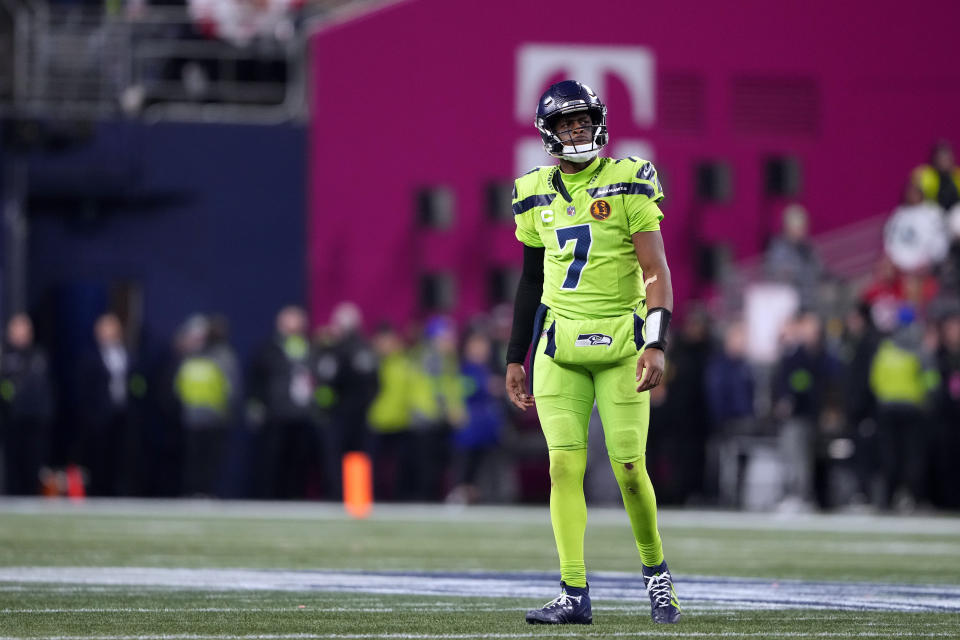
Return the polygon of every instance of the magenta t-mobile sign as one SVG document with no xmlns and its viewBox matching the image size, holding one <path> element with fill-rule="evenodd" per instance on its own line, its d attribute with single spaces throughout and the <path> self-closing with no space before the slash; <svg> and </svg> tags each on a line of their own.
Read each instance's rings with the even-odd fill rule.
<svg viewBox="0 0 960 640">
<path fill-rule="evenodd" d="M 746 0 L 737 4 L 605 2 L 601 9 L 570 0 L 544 4 L 490 0 L 480 4 L 440 0 L 404 0 L 330 21 L 311 41 L 309 201 L 309 293 L 313 322 L 323 324 L 338 301 L 359 302 L 368 326 L 383 318 L 402 325 L 427 315 L 425 293 L 437 289 L 460 321 L 490 308 L 521 257 L 511 215 L 495 215 L 504 208 L 497 187 L 536 166 L 550 163 L 533 123 L 538 97 L 552 82 L 573 78 L 590 86 L 608 106 L 609 156 L 637 155 L 655 161 L 665 194 L 662 229 L 680 310 L 688 298 L 711 295 L 711 249 L 720 247 L 736 261 L 761 254 L 770 235 L 778 232 L 784 206 L 796 201 L 808 210 L 812 235 L 836 232 L 863 220 L 885 216 L 897 205 L 909 172 L 924 161 L 938 137 L 960 145 L 960 91 L 956 82 L 953 24 L 960 23 L 960 4 L 918 0 L 933 11 L 903 12 L 900 2 L 877 0 L 866 14 L 859 5 L 828 0 L 788 3 Z M 428 200 L 444 205 L 443 225 L 425 224 L 424 205 Z M 836 242 L 839 257 L 860 252 L 862 247 Z"/>
</svg>

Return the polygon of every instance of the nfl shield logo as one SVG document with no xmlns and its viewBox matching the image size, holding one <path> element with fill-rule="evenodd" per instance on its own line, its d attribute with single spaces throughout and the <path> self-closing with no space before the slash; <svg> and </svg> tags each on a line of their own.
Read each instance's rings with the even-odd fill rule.
<svg viewBox="0 0 960 640">
<path fill-rule="evenodd" d="M 571 217 L 575 216 L 576 212 L 575 207 L 572 205 L 567 207 L 567 215 Z"/>
</svg>

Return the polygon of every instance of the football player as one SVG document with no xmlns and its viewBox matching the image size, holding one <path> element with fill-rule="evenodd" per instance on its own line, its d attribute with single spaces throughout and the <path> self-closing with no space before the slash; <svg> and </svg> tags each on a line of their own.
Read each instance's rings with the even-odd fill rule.
<svg viewBox="0 0 960 640">
<path fill-rule="evenodd" d="M 588 86 L 569 79 L 552 85 L 539 100 L 535 123 L 548 153 L 559 160 L 556 165 L 535 168 L 515 181 L 513 203 L 517 237 L 523 244 L 523 268 L 515 303 L 513 328 L 507 356 L 506 390 L 512 402 L 522 411 L 535 405 L 549 449 L 551 489 L 550 512 L 560 561 L 561 595 L 541 608 L 527 612 L 526 621 L 536 624 L 592 624 L 592 616 L 583 550 L 586 516 L 583 481 L 586 464 L 588 423 L 595 401 L 602 421 L 608 454 L 623 497 L 641 559 L 643 581 L 651 601 L 652 619 L 658 623 L 676 623 L 681 611 L 658 532 L 655 494 L 644 463 L 650 404 L 649 391 L 661 382 L 665 364 L 664 352 L 673 304 L 671 280 L 660 231 L 662 188 L 653 163 L 639 158 L 610 159 L 597 155 L 608 142 L 605 105 Z M 524 363 L 532 344 L 530 395 Z"/>
</svg>

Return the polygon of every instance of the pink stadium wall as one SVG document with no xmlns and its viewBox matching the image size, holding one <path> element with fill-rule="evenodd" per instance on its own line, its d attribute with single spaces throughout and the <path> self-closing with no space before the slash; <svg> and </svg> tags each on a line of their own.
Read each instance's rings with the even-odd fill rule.
<svg viewBox="0 0 960 640">
<path fill-rule="evenodd" d="M 641 150 L 653 157 L 664 178 L 666 195 L 663 229 L 679 302 L 693 296 L 695 243 L 726 242 L 739 258 L 760 252 L 765 236 L 778 228 L 779 203 L 763 196 L 762 159 L 771 154 L 795 155 L 802 165 L 803 187 L 799 200 L 810 209 L 814 234 L 888 211 L 897 203 L 908 170 L 925 159 L 934 140 L 945 137 L 960 145 L 960 65 L 956 65 L 956 25 L 960 24 L 960 3 L 921 0 L 909 6 L 890 1 L 839 3 L 831 0 L 655 3 L 514 2 L 500 0 L 472 3 L 443 0 L 408 0 L 326 27 L 312 40 L 312 112 L 309 178 L 309 280 L 311 309 L 315 322 L 325 322 L 334 303 L 351 298 L 362 305 L 369 324 L 383 318 L 402 324 L 417 316 L 417 274 L 441 268 L 455 272 L 458 288 L 457 316 L 462 319 L 488 308 L 486 274 L 490 266 L 519 264 L 521 250 L 510 222 L 497 224 L 486 218 L 483 187 L 490 180 L 512 178 L 538 139 L 531 123 L 537 95 L 553 80 L 594 74 L 594 87 L 608 104 L 613 153 Z M 417 230 L 414 197 L 418 187 L 450 185 L 456 196 L 456 225 L 446 232 Z M 697 205 L 694 195 L 694 164 L 704 160 L 725 160 L 732 170 L 733 198 L 725 204 Z"/>
</svg>

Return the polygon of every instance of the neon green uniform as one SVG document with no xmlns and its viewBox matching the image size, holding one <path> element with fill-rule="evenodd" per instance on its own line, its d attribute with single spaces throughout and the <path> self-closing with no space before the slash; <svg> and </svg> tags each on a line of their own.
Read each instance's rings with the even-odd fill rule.
<svg viewBox="0 0 960 640">
<path fill-rule="evenodd" d="M 643 278 L 632 241 L 633 233 L 658 230 L 662 214 L 657 204 L 664 197 L 656 172 L 651 162 L 632 157 L 620 160 L 598 158 L 577 174 L 562 174 L 557 167 L 540 167 L 516 180 L 514 206 L 518 240 L 531 247 L 545 247 L 543 301 L 551 313 L 568 318 L 616 317 L 628 314 L 638 308 L 645 297 Z M 636 356 L 612 365 L 585 367 L 559 365 L 543 354 L 545 346 L 543 339 L 538 343 L 533 376 L 535 398 L 550 449 L 577 449 L 586 447 L 586 425 L 596 397 L 605 429 L 609 453 L 615 461 L 633 460 L 644 454 L 647 427 L 648 393 L 636 393 L 635 374 Z"/>
<path fill-rule="evenodd" d="M 563 174 L 558 167 L 540 167 L 516 179 L 513 204 L 517 238 L 527 246 L 545 248 L 542 304 L 549 306 L 545 327 L 557 316 L 574 319 L 618 317 L 636 311 L 642 316 L 645 297 L 643 277 L 632 241 L 633 233 L 660 230 L 662 188 L 652 163 L 631 156 L 620 160 L 597 158 L 577 174 Z M 621 490 L 643 563 L 653 567 L 663 561 L 662 548 L 656 526 L 656 502 L 644 461 L 649 414 L 649 392 L 636 393 L 636 353 L 610 364 L 561 364 L 545 353 L 548 339 L 534 335 L 536 354 L 532 375 L 537 409 L 550 453 L 551 513 L 561 564 L 561 577 L 568 585 L 581 586 L 586 583 L 583 555 L 583 536 L 587 517 L 582 485 L 585 467 L 589 419 L 595 400 L 603 425 L 608 453 Z"/>
</svg>

